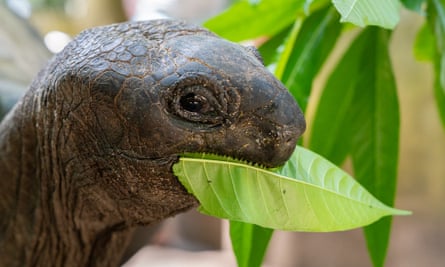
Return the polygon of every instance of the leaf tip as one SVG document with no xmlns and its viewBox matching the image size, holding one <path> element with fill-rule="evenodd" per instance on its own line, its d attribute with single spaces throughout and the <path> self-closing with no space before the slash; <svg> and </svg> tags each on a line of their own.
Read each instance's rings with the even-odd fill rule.
<svg viewBox="0 0 445 267">
<path fill-rule="evenodd" d="M 407 216 L 412 215 L 412 211 L 406 210 L 396 209 L 392 209 L 392 215 L 403 216 Z"/>
</svg>

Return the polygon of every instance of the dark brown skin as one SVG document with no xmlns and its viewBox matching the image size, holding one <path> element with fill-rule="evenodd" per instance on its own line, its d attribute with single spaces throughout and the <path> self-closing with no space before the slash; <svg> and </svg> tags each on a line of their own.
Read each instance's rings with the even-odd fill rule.
<svg viewBox="0 0 445 267">
<path fill-rule="evenodd" d="M 272 167 L 283 164 L 291 154 L 298 138 L 305 129 L 304 118 L 298 106 L 281 83 L 270 74 L 251 50 L 221 39 L 201 28 L 174 21 L 162 20 L 149 22 L 127 23 L 92 29 L 82 33 L 48 64 L 37 76 L 26 95 L 0 124 L 0 266 L 114 266 L 118 265 L 131 231 L 136 225 L 147 225 L 199 205 L 197 200 L 185 190 L 172 173 L 172 166 L 181 152 L 208 152 L 231 156 Z"/>
</svg>

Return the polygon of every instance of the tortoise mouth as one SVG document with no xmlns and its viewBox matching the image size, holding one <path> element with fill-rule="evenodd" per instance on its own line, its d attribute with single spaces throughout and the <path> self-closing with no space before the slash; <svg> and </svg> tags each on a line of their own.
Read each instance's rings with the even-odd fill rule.
<svg viewBox="0 0 445 267">
<path fill-rule="evenodd" d="M 291 156 L 294 150 L 295 150 L 297 138 L 291 137 L 286 141 L 278 143 L 274 143 L 267 145 L 263 148 L 260 153 L 256 147 L 252 146 L 246 146 L 242 148 L 239 152 L 239 156 L 234 157 L 243 160 L 259 165 L 269 168 L 273 168 L 278 167 L 284 165 Z"/>
<path fill-rule="evenodd" d="M 178 154 L 174 154 L 163 156 L 153 156 L 143 155 L 142 153 L 138 153 L 134 151 L 130 150 L 116 149 L 112 149 L 114 150 L 108 151 L 108 155 L 112 157 L 120 157 L 126 160 L 133 161 L 143 161 L 145 165 L 146 164 L 157 166 L 174 163 L 180 155 Z"/>
</svg>

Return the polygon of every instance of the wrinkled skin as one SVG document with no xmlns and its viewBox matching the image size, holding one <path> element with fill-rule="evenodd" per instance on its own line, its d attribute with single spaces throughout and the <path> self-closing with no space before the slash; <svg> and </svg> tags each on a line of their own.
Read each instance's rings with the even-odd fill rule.
<svg viewBox="0 0 445 267">
<path fill-rule="evenodd" d="M 299 108 L 282 84 L 269 73 L 251 50 L 221 39 L 201 28 L 173 21 L 158 21 L 120 24 L 86 30 L 49 62 L 48 66 L 40 72 L 26 95 L 7 116 L 0 126 L 0 252 L 1 266 L 117 266 L 132 228 L 137 225 L 146 225 L 197 206 L 197 200 L 185 190 L 172 173 L 171 167 L 181 152 L 208 152 L 226 155 L 269 166 L 279 166 L 288 159 L 305 127 L 304 118 Z"/>
</svg>

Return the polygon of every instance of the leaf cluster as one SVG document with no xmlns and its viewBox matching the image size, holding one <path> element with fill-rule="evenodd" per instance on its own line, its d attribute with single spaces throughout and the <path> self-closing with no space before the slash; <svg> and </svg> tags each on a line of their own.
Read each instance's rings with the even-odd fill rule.
<svg viewBox="0 0 445 267">
<path fill-rule="evenodd" d="M 391 41 L 392 31 L 400 19 L 400 9 L 405 8 L 425 16 L 425 24 L 419 32 L 414 51 L 419 59 L 431 61 L 434 65 L 435 75 L 434 93 L 442 124 L 445 129 L 445 0 L 265 0 L 253 1 L 241 0 L 235 2 L 230 8 L 205 23 L 206 27 L 223 37 L 235 41 L 268 39 L 258 47 L 267 67 L 285 84 L 304 111 L 315 110 L 313 118 L 308 122 L 309 130 L 303 143 L 310 149 L 324 156 L 335 164 L 341 165 L 350 157 L 356 179 L 386 205 L 393 206 L 396 190 L 400 120 L 397 90 L 388 48 Z M 262 258 L 272 232 L 255 225 L 243 225 L 238 222 L 231 222 L 231 234 L 235 253 L 240 266 L 260 266 L 261 262 L 244 259 Z M 364 228 L 369 253 L 374 266 L 384 266 L 392 219 L 388 217 Z M 327 66 L 326 62 L 343 35 L 353 36 L 348 47 L 324 82 L 323 90 L 319 96 L 312 89 L 315 78 Z M 255 244 L 255 250 L 250 246 L 238 246 L 240 236 L 245 236 L 241 244 Z"/>
</svg>

